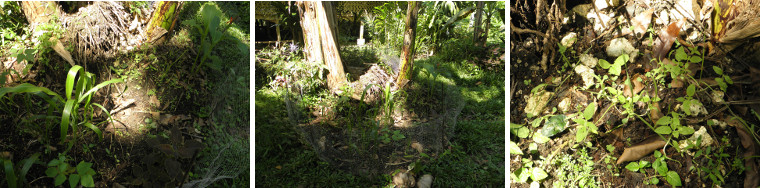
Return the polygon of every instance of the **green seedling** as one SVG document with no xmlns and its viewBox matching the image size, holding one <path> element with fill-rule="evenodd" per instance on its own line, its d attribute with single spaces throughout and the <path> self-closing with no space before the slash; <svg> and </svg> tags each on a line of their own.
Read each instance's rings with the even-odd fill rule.
<svg viewBox="0 0 760 188">
<path fill-rule="evenodd" d="M 713 70 L 722 77 L 715 78 L 715 80 L 718 84 L 720 88 L 725 93 L 728 86 L 727 84 L 733 84 L 733 82 L 730 76 L 724 74 L 722 69 L 721 68 L 717 66 L 713 66 Z"/>
<path fill-rule="evenodd" d="M 684 112 L 687 115 L 691 115 L 694 113 L 700 113 L 698 112 L 692 112 L 691 110 L 691 106 L 702 106 L 702 104 L 696 99 L 692 98 L 694 95 L 696 91 L 695 86 L 694 84 L 690 84 L 687 88 L 687 96 L 685 97 L 680 97 L 676 99 L 677 101 L 682 102 L 682 104 L 681 108 Z"/>
<path fill-rule="evenodd" d="M 664 135 L 670 134 L 676 138 L 677 138 L 681 135 L 689 135 L 694 133 L 694 129 L 690 127 L 681 125 L 680 120 L 679 114 L 671 111 L 671 116 L 664 116 L 659 119 L 656 123 L 658 127 L 654 130 L 657 134 Z"/>
<path fill-rule="evenodd" d="M 196 28 L 201 37 L 201 45 L 199 48 L 200 53 L 196 58 L 197 65 L 193 69 L 196 73 L 201 65 L 206 65 L 215 70 L 221 70 L 221 65 L 222 63 L 221 58 L 215 55 L 211 55 L 211 52 L 217 44 L 225 38 L 225 31 L 232 25 L 228 25 L 219 30 L 222 13 L 217 6 L 210 4 L 205 4 L 201 9 L 201 21 L 192 19 L 184 21 L 182 23 Z M 206 59 L 211 59 L 213 63 L 209 64 L 205 63 Z M 227 23 L 231 23 L 232 19 Z M 200 56 L 200 61 L 197 60 Z"/>
<path fill-rule="evenodd" d="M 626 64 L 628 62 L 629 58 L 628 54 L 624 54 L 622 55 L 617 57 L 617 58 L 614 63 L 615 64 L 611 64 L 604 59 L 600 59 L 598 63 L 602 68 L 607 69 L 608 69 L 610 74 L 617 76 L 620 75 L 620 74 L 622 70 L 622 66 Z"/>
<path fill-rule="evenodd" d="M 9 88 L 0 88 L 0 98 L 9 93 L 32 93 L 46 100 L 53 107 L 48 110 L 48 116 L 52 116 L 53 110 L 61 113 L 60 130 L 61 135 L 60 137 L 61 143 L 66 142 L 66 137 L 71 126 L 76 136 L 78 126 L 84 126 L 90 129 L 96 133 L 101 140 L 103 138 L 100 129 L 96 126 L 106 122 L 105 121 L 97 124 L 93 124 L 94 107 L 98 107 L 106 113 L 110 120 L 110 113 L 102 105 L 95 103 L 91 103 L 92 95 L 100 89 L 110 84 L 122 82 L 122 79 L 115 79 L 104 82 L 94 86 L 95 77 L 94 74 L 84 71 L 83 67 L 76 65 L 69 70 L 66 80 L 64 98 L 56 93 L 44 87 L 40 87 L 27 83 L 21 84 L 17 86 Z M 69 148 L 74 144 L 71 141 Z"/>
<path fill-rule="evenodd" d="M 598 131 L 598 128 L 594 123 L 590 122 L 597 108 L 597 104 L 598 103 L 594 102 L 587 106 L 581 115 L 582 118 L 577 118 L 573 120 L 578 124 L 578 128 L 576 134 L 576 142 L 580 142 L 584 140 L 588 135 L 590 132 L 596 134 L 598 134 L 597 129 Z"/>
<path fill-rule="evenodd" d="M 81 185 L 84 187 L 94 187 L 94 183 L 93 176 L 97 173 L 92 168 L 92 163 L 81 161 L 77 166 L 73 168 L 66 162 L 66 158 L 64 155 L 60 155 L 58 159 L 53 159 L 47 164 L 48 168 L 45 172 L 46 176 L 49 177 L 54 178 L 54 185 L 59 186 L 68 180 L 71 188 Z"/>
</svg>

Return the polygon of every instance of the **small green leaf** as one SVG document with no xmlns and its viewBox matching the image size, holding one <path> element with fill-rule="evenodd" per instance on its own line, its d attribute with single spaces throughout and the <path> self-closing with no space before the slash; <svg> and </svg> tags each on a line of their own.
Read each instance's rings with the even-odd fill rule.
<svg viewBox="0 0 760 188">
<path fill-rule="evenodd" d="M 695 89 L 696 89 L 694 84 L 690 84 L 687 89 L 687 96 L 692 97 L 695 93 Z"/>
<path fill-rule="evenodd" d="M 598 103 L 594 102 L 590 104 L 585 108 L 583 115 L 584 119 L 589 120 L 592 118 L 597 108 L 597 104 Z"/>
<path fill-rule="evenodd" d="M 723 75 L 723 77 L 726 82 L 726 83 L 731 84 L 733 84 L 733 82 L 730 76 L 726 75 Z"/>
<path fill-rule="evenodd" d="M 629 164 L 625 166 L 625 168 L 633 172 L 635 172 L 639 170 L 640 168 L 638 163 L 636 162 L 633 162 L 629 163 Z"/>
<path fill-rule="evenodd" d="M 517 182 L 521 183 L 525 183 L 531 175 L 531 172 L 526 168 L 525 167 L 517 169 L 514 173 L 517 178 Z"/>
<path fill-rule="evenodd" d="M 530 176 L 532 180 L 536 181 L 540 181 L 548 177 L 548 175 L 543 169 L 539 168 L 533 168 L 532 171 L 531 176 Z"/>
<path fill-rule="evenodd" d="M 613 75 L 620 75 L 620 74 L 622 70 L 621 66 L 617 64 L 615 64 L 611 66 L 609 70 L 609 73 Z"/>
<path fill-rule="evenodd" d="M 533 135 L 533 141 L 537 143 L 542 143 L 540 144 L 548 142 L 551 139 L 547 137 L 542 134 L 536 134 L 538 133 L 534 134 Z"/>
<path fill-rule="evenodd" d="M 606 144 L 606 149 L 611 153 L 615 150 L 615 146 L 614 146 L 610 144 L 608 144 L 607 146 Z"/>
<path fill-rule="evenodd" d="M 511 141 L 510 142 L 509 148 L 510 150 L 510 154 L 517 155 L 523 155 L 523 153 L 519 147 L 515 142 Z"/>
<path fill-rule="evenodd" d="M 713 66 L 713 69 L 717 74 L 722 75 L 723 75 L 723 71 L 720 67 L 716 66 Z"/>
<path fill-rule="evenodd" d="M 609 62 L 603 59 L 599 59 L 598 64 L 604 69 L 609 69 L 611 65 Z"/>
<path fill-rule="evenodd" d="M 682 186 L 680 176 L 674 171 L 668 171 L 667 174 L 667 178 L 666 176 L 667 181 L 670 185 L 675 187 L 678 186 Z"/>
<path fill-rule="evenodd" d="M 527 138 L 529 136 L 530 132 L 529 128 L 525 127 L 525 126 L 518 128 L 516 132 L 516 135 L 520 138 Z"/>
<path fill-rule="evenodd" d="M 655 177 L 654 177 L 650 180 L 650 183 L 651 185 L 655 185 L 659 183 L 659 179 Z"/>
<path fill-rule="evenodd" d="M 565 130 L 565 127 L 567 123 L 566 116 L 564 115 L 556 115 L 549 118 L 544 125 L 544 126 L 541 130 L 542 134 L 547 137 L 551 137 Z"/>
<path fill-rule="evenodd" d="M 672 131 L 670 127 L 668 126 L 661 126 L 655 129 L 656 134 L 657 133 L 660 134 L 671 134 Z"/>
</svg>

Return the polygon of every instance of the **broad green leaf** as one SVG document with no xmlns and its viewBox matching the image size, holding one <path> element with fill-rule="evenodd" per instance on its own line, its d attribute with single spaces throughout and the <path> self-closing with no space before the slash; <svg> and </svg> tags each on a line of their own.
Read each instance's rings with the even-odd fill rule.
<svg viewBox="0 0 760 188">
<path fill-rule="evenodd" d="M 583 115 L 584 119 L 589 120 L 591 119 L 596 111 L 597 107 L 597 104 L 598 103 L 594 102 L 590 104 L 585 108 Z"/>
<path fill-rule="evenodd" d="M 683 61 L 687 59 L 688 57 L 688 56 L 685 52 L 683 48 L 678 48 L 676 52 L 676 60 L 679 61 Z"/>
<path fill-rule="evenodd" d="M 664 159 L 657 159 L 652 165 L 655 170 L 661 175 L 665 176 L 668 171 L 667 164 L 662 160 Z"/>
<path fill-rule="evenodd" d="M 696 131 L 692 128 L 687 126 L 681 126 L 679 129 L 679 133 L 682 135 L 689 135 L 694 133 Z"/>
<path fill-rule="evenodd" d="M 672 130 L 671 131 L 671 127 L 667 126 L 661 126 L 655 129 L 655 131 L 656 133 L 661 134 L 671 134 Z"/>
<path fill-rule="evenodd" d="M 519 147 L 515 142 L 511 141 L 510 142 L 509 148 L 510 150 L 510 154 L 517 155 L 523 155 L 523 153 Z"/>
<path fill-rule="evenodd" d="M 87 169 L 90 169 L 92 165 L 92 163 L 88 163 L 88 162 L 81 161 L 76 167 L 77 172 L 79 173 L 83 173 L 87 171 Z"/>
<path fill-rule="evenodd" d="M 636 162 L 630 162 L 629 164 L 625 166 L 625 168 L 631 171 L 635 172 L 639 170 L 640 168 L 638 163 Z"/>
<path fill-rule="evenodd" d="M 79 184 L 80 180 L 80 176 L 77 174 L 71 174 L 69 177 L 69 181 L 68 179 L 71 188 L 73 188 L 77 186 Z"/>
<path fill-rule="evenodd" d="M 517 169 L 514 173 L 517 178 L 517 182 L 521 183 L 525 183 L 531 175 L 530 169 L 529 171 L 526 167 L 524 167 L 522 168 Z"/>
<path fill-rule="evenodd" d="M 543 169 L 539 168 L 533 168 L 532 171 L 531 176 L 530 176 L 532 180 L 536 181 L 540 181 L 548 177 L 548 175 Z"/>
<path fill-rule="evenodd" d="M 549 118 L 544 125 L 541 132 L 543 135 L 547 137 L 551 137 L 565 130 L 567 122 L 566 117 L 565 115 L 556 115 Z"/>
<path fill-rule="evenodd" d="M 81 180 L 81 182 L 80 182 L 83 187 L 94 187 L 94 183 L 92 175 L 82 175 Z"/>
<path fill-rule="evenodd" d="M 576 135 L 576 142 L 580 142 L 584 140 L 587 136 L 588 135 L 588 131 L 586 127 L 584 126 L 578 126 L 578 129 Z"/>
<path fill-rule="evenodd" d="M 537 143 L 542 143 L 540 144 L 548 142 L 551 139 L 547 137 L 542 134 L 536 134 L 538 133 L 534 134 L 533 135 L 533 141 Z"/>
<path fill-rule="evenodd" d="M 64 183 L 66 179 L 65 175 L 61 174 L 59 174 L 55 177 L 54 181 L 54 185 L 57 186 L 59 186 L 63 184 Z"/>
<path fill-rule="evenodd" d="M 604 69 L 609 69 L 611 65 L 609 62 L 603 59 L 599 59 L 598 64 Z"/>
<path fill-rule="evenodd" d="M 56 167 L 52 167 L 48 168 L 45 172 L 45 173 L 47 176 L 48 177 L 56 177 L 58 174 L 58 168 Z"/>
<path fill-rule="evenodd" d="M 723 75 L 723 71 L 720 67 L 716 66 L 713 66 L 713 69 L 717 74 L 722 75 Z"/>
<path fill-rule="evenodd" d="M 666 179 L 669 184 L 674 187 L 678 186 L 682 186 L 680 176 L 674 171 L 669 171 L 668 170 Z"/>
<path fill-rule="evenodd" d="M 512 132 L 515 134 L 520 138 L 526 138 L 530 135 L 530 131 L 528 127 L 523 126 L 521 127 L 516 129 L 516 132 Z"/>
<path fill-rule="evenodd" d="M 682 105 L 681 108 L 684 112 L 687 115 L 691 115 L 691 100 L 685 100 Z"/>
<path fill-rule="evenodd" d="M 672 121 L 670 116 L 664 116 L 660 118 L 656 123 L 656 125 L 667 125 L 671 123 L 671 121 Z"/>
<path fill-rule="evenodd" d="M 699 63 L 703 61 L 703 59 L 701 57 L 697 56 L 691 56 L 690 60 L 689 58 L 690 62 L 695 63 Z"/>
<path fill-rule="evenodd" d="M 611 66 L 609 70 L 609 73 L 613 75 L 620 75 L 621 71 L 622 71 L 622 67 L 620 65 L 616 64 L 615 64 Z"/>
<path fill-rule="evenodd" d="M 694 84 L 690 84 L 687 89 L 687 96 L 692 97 L 695 93 L 695 89 L 696 89 Z"/>
<path fill-rule="evenodd" d="M 626 64 L 629 60 L 629 58 L 628 54 L 623 54 L 620 56 L 618 56 L 614 63 L 615 65 L 622 66 Z"/>
<path fill-rule="evenodd" d="M 591 133 L 598 134 L 598 127 L 592 123 L 590 122 L 585 122 L 586 126 L 589 130 Z"/>
</svg>

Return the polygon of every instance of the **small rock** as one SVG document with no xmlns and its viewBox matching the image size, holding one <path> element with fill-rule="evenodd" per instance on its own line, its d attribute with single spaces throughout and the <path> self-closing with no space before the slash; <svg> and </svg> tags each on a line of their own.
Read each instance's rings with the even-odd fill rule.
<svg viewBox="0 0 760 188">
<path fill-rule="evenodd" d="M 633 46 L 627 39 L 623 38 L 617 38 L 612 40 L 606 50 L 606 52 L 609 57 L 615 57 L 615 58 L 623 54 L 628 54 L 630 58 L 629 57 L 629 62 L 633 63 L 638 55 L 639 51 L 639 50 L 633 47 Z"/>
<path fill-rule="evenodd" d="M 597 9 L 600 10 L 610 7 L 614 7 L 620 5 L 620 0 L 595 0 L 594 2 Z"/>
<path fill-rule="evenodd" d="M 579 58 L 583 65 L 584 65 L 590 68 L 596 67 L 597 63 L 598 63 L 598 59 L 593 56 L 594 55 L 586 54 L 581 54 Z"/>
<path fill-rule="evenodd" d="M 404 188 L 409 187 L 413 187 L 415 183 L 414 177 L 412 175 L 405 172 L 398 172 L 393 178 L 393 184 L 397 186 L 396 187 Z"/>
<path fill-rule="evenodd" d="M 604 24 L 609 24 L 612 17 L 609 15 L 602 13 L 597 14 L 595 10 L 591 10 L 585 17 L 589 20 L 594 19 L 594 32 L 595 30 L 598 34 L 599 33 L 603 32 L 604 28 L 606 28 L 606 26 L 601 25 Z"/>
<path fill-rule="evenodd" d="M 562 45 L 568 47 L 568 48 L 572 46 L 577 39 L 577 34 L 574 32 L 572 32 L 566 35 L 562 38 L 561 43 Z"/>
<path fill-rule="evenodd" d="M 579 65 L 574 68 L 575 72 L 581 76 L 584 83 L 584 89 L 587 89 L 594 85 L 594 78 L 595 76 L 594 71 L 595 70 L 591 69 L 585 65 Z"/>
<path fill-rule="evenodd" d="M 127 46 L 126 49 L 126 51 L 131 51 L 135 48 L 131 46 Z"/>
<path fill-rule="evenodd" d="M 531 182 L 530 187 L 531 188 L 540 188 L 540 183 L 536 181 L 532 181 L 534 182 Z"/>
<path fill-rule="evenodd" d="M 691 137 L 686 140 L 681 141 L 680 145 L 678 146 L 682 149 L 684 149 L 690 144 L 688 143 L 696 144 L 698 137 L 702 137 L 701 145 L 698 145 L 697 148 L 691 148 L 699 150 L 705 146 L 709 146 L 713 144 L 713 139 L 708 133 L 707 135 L 706 129 L 704 126 L 700 126 L 699 130 L 695 131 L 692 135 Z"/>
<path fill-rule="evenodd" d="M 566 97 L 558 104 L 558 108 L 562 113 L 566 113 L 571 107 L 571 101 L 570 97 Z"/>
<path fill-rule="evenodd" d="M 417 183 L 417 187 L 422 188 L 428 188 L 432 187 L 433 177 L 433 176 L 429 174 L 424 174 Z"/>
<path fill-rule="evenodd" d="M 701 115 L 707 115 L 708 113 L 704 105 L 699 102 L 691 102 L 690 105 L 691 116 L 694 117 Z"/>
<path fill-rule="evenodd" d="M 713 90 L 711 97 L 713 101 L 713 102 L 718 103 L 725 102 L 723 98 L 724 96 L 724 92 L 715 90 Z"/>
<path fill-rule="evenodd" d="M 549 100 L 554 93 L 553 92 L 549 92 L 542 89 L 531 95 L 528 99 L 528 101 L 524 111 L 528 114 L 528 117 L 533 117 L 541 114 L 546 106 L 548 104 Z"/>
<path fill-rule="evenodd" d="M 713 123 L 713 125 L 717 125 L 722 129 L 726 129 L 726 128 L 728 124 L 725 122 L 720 121 L 716 119 L 711 119 L 707 121 L 712 121 Z"/>
<path fill-rule="evenodd" d="M 664 10 L 658 14 L 658 18 L 656 20 L 655 18 L 655 23 L 659 25 L 664 25 L 669 24 L 669 18 L 667 12 Z"/>
</svg>

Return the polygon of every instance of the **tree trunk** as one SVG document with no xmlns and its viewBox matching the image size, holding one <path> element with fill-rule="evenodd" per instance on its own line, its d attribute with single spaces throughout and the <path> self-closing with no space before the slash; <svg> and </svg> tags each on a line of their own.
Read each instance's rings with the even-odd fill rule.
<svg viewBox="0 0 760 188">
<path fill-rule="evenodd" d="M 482 16 L 483 12 L 484 2 L 482 1 L 478 1 L 476 7 L 476 11 L 474 27 L 474 33 L 473 42 L 475 45 L 480 46 L 482 41 L 482 37 L 481 36 L 483 31 L 481 27 Z"/>
<path fill-rule="evenodd" d="M 319 35 L 319 30 L 317 26 L 316 16 L 316 12 L 312 2 L 297 2 L 298 9 L 300 16 L 300 22 L 302 30 L 304 45 L 303 49 L 307 61 L 312 62 L 322 61 L 324 59 L 322 58 L 321 41 Z"/>
<path fill-rule="evenodd" d="M 301 14 L 301 24 L 304 35 L 305 44 L 304 49 L 308 61 L 323 61 L 327 67 L 329 72 L 327 76 L 328 86 L 333 92 L 338 92 L 347 81 L 340 56 L 338 52 L 337 39 L 337 33 L 333 29 L 337 28 L 334 8 L 330 2 L 317 2 L 306 1 L 302 2 L 298 2 L 299 10 Z M 332 20 L 328 17 L 332 16 Z"/>
<path fill-rule="evenodd" d="M 155 9 L 148 24 L 145 38 L 149 41 L 154 42 L 173 29 L 179 16 L 180 9 L 183 2 L 171 1 L 160 1 L 155 4 Z M 158 42 L 162 42 L 162 40 Z"/>
<path fill-rule="evenodd" d="M 409 2 L 408 4 L 407 15 L 405 21 L 404 41 L 402 49 L 401 58 L 401 66 L 399 69 L 399 75 L 396 81 L 400 88 L 403 88 L 408 81 L 412 75 L 413 62 L 415 49 L 414 49 L 418 14 L 420 7 L 420 2 Z"/>
</svg>

